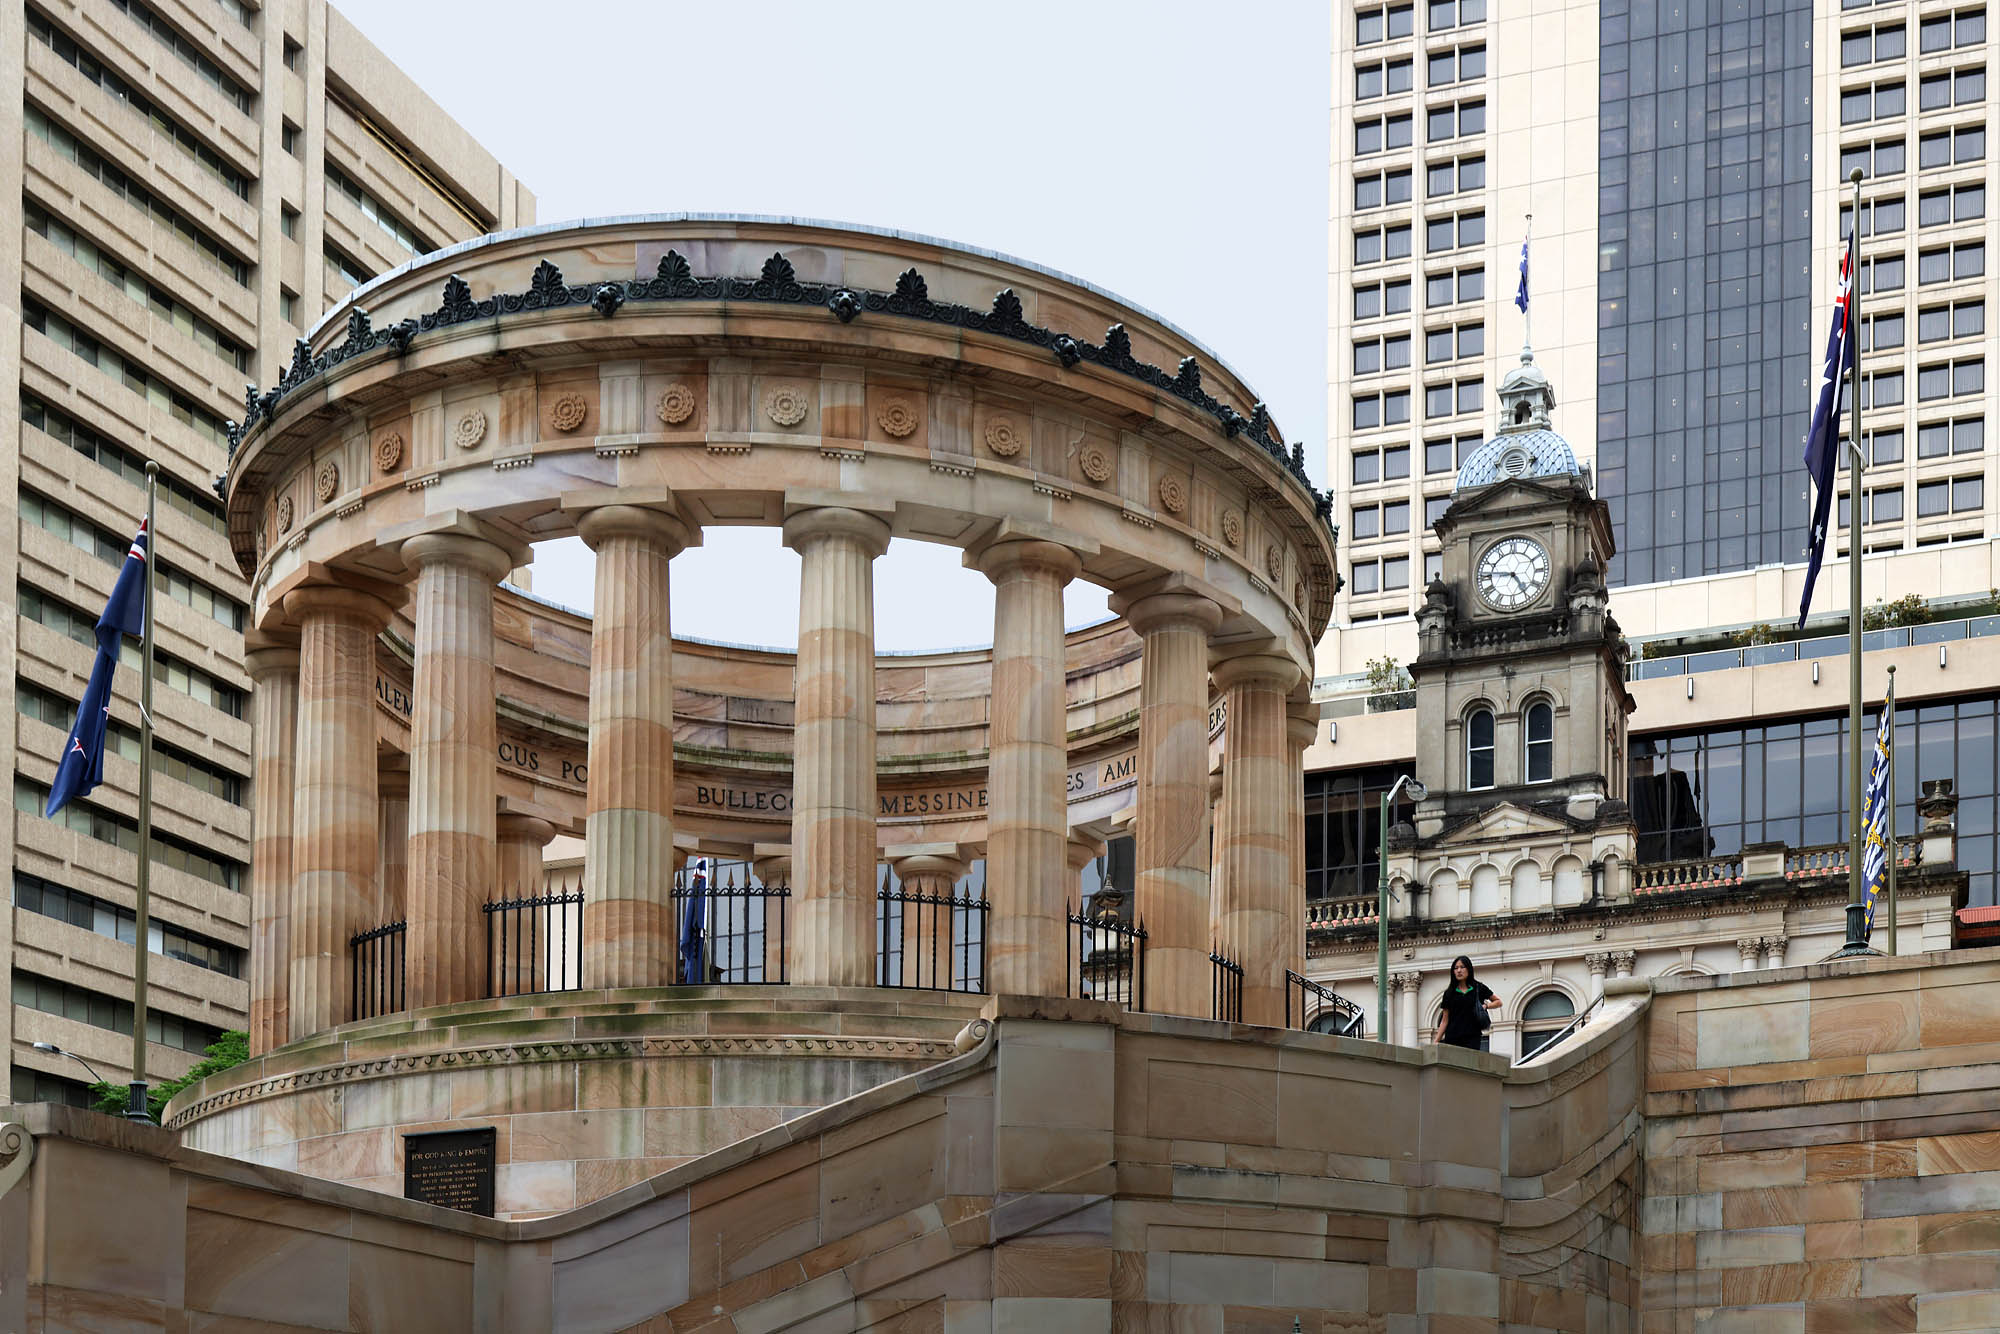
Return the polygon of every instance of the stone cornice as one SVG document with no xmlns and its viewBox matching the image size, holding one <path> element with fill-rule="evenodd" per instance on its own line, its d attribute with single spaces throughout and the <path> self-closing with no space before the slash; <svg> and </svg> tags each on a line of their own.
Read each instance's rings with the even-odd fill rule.
<svg viewBox="0 0 2000 1334">
<path fill-rule="evenodd" d="M 882 1059 L 939 1062 L 955 1055 L 953 1041 L 857 1035 L 786 1035 L 780 1036 L 693 1035 L 524 1042 L 411 1053 L 340 1062 L 256 1080 L 218 1091 L 174 1111 L 166 1125 L 173 1130 L 233 1106 L 316 1088 L 343 1086 L 369 1080 L 421 1074 L 574 1061 L 621 1059 L 633 1060 L 735 1057 Z"/>
</svg>

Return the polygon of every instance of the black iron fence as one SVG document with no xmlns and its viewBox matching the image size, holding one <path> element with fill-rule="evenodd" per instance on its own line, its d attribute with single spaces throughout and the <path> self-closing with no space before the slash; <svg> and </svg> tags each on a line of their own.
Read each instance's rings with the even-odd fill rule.
<svg viewBox="0 0 2000 1334">
<path fill-rule="evenodd" d="M 1077 910 L 1072 901 L 1066 913 L 1069 929 L 1065 934 L 1066 974 L 1073 979 L 1073 994 L 1078 997 L 1113 1002 L 1135 1011 L 1145 1011 L 1144 956 L 1148 934 L 1142 922 L 1133 926 L 1108 913 L 1093 917 Z"/>
<path fill-rule="evenodd" d="M 986 989 L 985 944 L 990 905 L 983 896 L 923 893 L 902 887 L 886 877 L 878 891 L 877 984 L 884 987 L 983 993 Z"/>
<path fill-rule="evenodd" d="M 581 913 L 583 893 L 553 894 L 482 903 L 487 935 L 486 996 L 499 997 L 576 989 L 581 986 Z"/>
<path fill-rule="evenodd" d="M 679 973 L 676 980 L 683 984 L 784 984 L 788 982 L 789 887 L 757 884 L 745 862 L 717 862 L 705 873 L 703 884 L 683 871 L 672 893 Z"/>
<path fill-rule="evenodd" d="M 1211 951 L 1212 978 L 1211 1016 L 1218 1021 L 1241 1022 L 1244 978 L 1244 969 L 1242 965 L 1223 956 L 1219 952 Z"/>
<path fill-rule="evenodd" d="M 1286 972 L 1286 1006 L 1285 1025 L 1348 1036 L 1361 1036 L 1365 1015 L 1361 1007 L 1320 984 L 1288 968 Z"/>
<path fill-rule="evenodd" d="M 357 934 L 349 942 L 351 966 L 351 1018 L 358 1021 L 405 1010 L 405 950 L 408 924 L 404 921 L 394 921 Z"/>
</svg>

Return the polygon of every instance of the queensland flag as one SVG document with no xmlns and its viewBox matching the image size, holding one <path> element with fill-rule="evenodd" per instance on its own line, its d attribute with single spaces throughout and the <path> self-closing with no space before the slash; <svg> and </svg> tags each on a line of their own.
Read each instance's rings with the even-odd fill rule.
<svg viewBox="0 0 2000 1334">
<path fill-rule="evenodd" d="M 679 940 L 679 982 L 683 985 L 697 985 L 706 981 L 705 932 L 707 878 L 705 868 L 698 868 L 692 878 Z"/>
<path fill-rule="evenodd" d="M 112 683 L 124 635 L 143 635 L 147 589 L 146 567 L 149 556 L 149 532 L 142 521 L 95 632 L 98 648 L 93 670 L 51 789 L 44 815 L 52 816 L 74 797 L 89 794 L 102 780 Z"/>
<path fill-rule="evenodd" d="M 1841 442 L 1840 386 L 1843 374 L 1854 363 L 1855 345 L 1850 329 L 1855 237 L 1850 233 L 1848 246 L 1842 257 L 1839 284 L 1822 377 L 1803 456 L 1814 486 L 1814 502 L 1805 579 L 1798 625 L 1802 629 L 1810 609 L 1813 591 L 1823 558 L 1832 505 L 1836 464 Z"/>
<path fill-rule="evenodd" d="M 1864 843 L 1862 869 L 1866 910 L 1863 938 L 1872 932 L 1878 904 L 1886 888 L 1889 802 L 1893 799 L 1888 784 L 1891 723 L 1893 704 L 1892 698 L 1882 710 L 1864 798 Z"/>
</svg>

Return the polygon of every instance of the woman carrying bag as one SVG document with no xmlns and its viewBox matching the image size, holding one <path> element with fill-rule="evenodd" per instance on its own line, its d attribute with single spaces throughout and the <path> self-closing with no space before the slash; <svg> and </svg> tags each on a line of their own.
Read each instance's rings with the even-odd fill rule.
<svg viewBox="0 0 2000 1334">
<path fill-rule="evenodd" d="M 1473 1050 L 1480 1050 L 1482 1039 L 1491 1026 L 1490 1011 L 1500 1009 L 1501 1003 L 1485 985 L 1477 981 L 1470 958 L 1461 954 L 1452 962 L 1452 981 L 1443 995 L 1439 1020 L 1433 1036 L 1433 1042 L 1455 1045 Z"/>
</svg>

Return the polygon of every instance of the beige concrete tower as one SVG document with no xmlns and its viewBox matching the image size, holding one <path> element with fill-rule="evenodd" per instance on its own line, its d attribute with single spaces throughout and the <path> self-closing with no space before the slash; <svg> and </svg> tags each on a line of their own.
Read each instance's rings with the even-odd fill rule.
<svg viewBox="0 0 2000 1334">
<path fill-rule="evenodd" d="M 1222 659 L 1213 672 L 1227 702 L 1222 805 L 1228 817 L 1217 829 L 1217 862 L 1224 868 L 1217 911 L 1224 954 L 1244 967 L 1242 1021 L 1276 1027 L 1284 1022 L 1284 973 L 1290 962 L 1287 936 L 1293 898 L 1301 898 L 1304 890 L 1293 881 L 1291 794 L 1298 785 L 1299 770 L 1290 763 L 1285 697 L 1303 673 L 1288 657 L 1254 653 Z"/>
<path fill-rule="evenodd" d="M 688 531 L 674 515 L 622 504 L 593 510 L 582 518 L 578 529 L 597 554 L 595 605 L 591 644 L 583 970 L 585 985 L 595 987 L 668 985 L 674 982 L 677 932 L 673 917 L 673 698 L 669 563 L 689 542 Z"/>
<path fill-rule="evenodd" d="M 1207 729 L 1209 637 L 1220 624 L 1220 608 L 1209 598 L 1193 593 L 1165 591 L 1114 605 L 1142 638 L 1135 881 L 1136 914 L 1150 932 L 1145 951 L 1145 1009 L 1159 1012 L 1206 1016 L 1211 1002 L 1209 849 L 1201 836 L 1208 824 Z"/>
<path fill-rule="evenodd" d="M 996 586 L 992 679 L 987 870 L 987 895 L 992 904 L 986 943 L 988 986 L 994 993 L 1064 995 L 1062 938 L 1069 880 L 1065 873 L 1067 830 L 1063 590 L 1081 569 L 1079 555 L 1067 546 L 1035 539 L 998 542 L 980 555 L 976 564 Z"/>
<path fill-rule="evenodd" d="M 495 868 L 495 749 L 497 737 L 493 656 L 493 593 L 496 582 L 517 561 L 494 543 L 458 534 L 425 534 L 404 542 L 402 557 L 417 568 L 409 826 L 407 997 L 410 1009 L 474 999 L 482 988 L 479 906 L 491 893 Z"/>
<path fill-rule="evenodd" d="M 796 958 L 791 981 L 806 985 L 868 985 L 873 979 L 876 843 L 876 705 L 874 675 L 873 560 L 886 550 L 891 530 L 880 518 L 850 508 L 828 507 L 797 512 L 784 523 L 784 542 L 802 555 L 800 625 L 796 687 L 793 830 Z"/>
<path fill-rule="evenodd" d="M 389 607 L 373 596 L 354 589 L 312 586 L 288 594 L 284 611 L 301 626 L 292 836 L 293 886 L 287 930 L 289 969 L 288 1027 L 290 1039 L 306 1038 L 348 1018 L 348 941 L 363 926 L 362 915 L 374 901 L 379 816 L 374 711 L 375 640 L 392 615 Z"/>
<path fill-rule="evenodd" d="M 250 1048 L 258 1055 L 288 1040 L 289 957 L 287 936 L 293 873 L 292 841 L 300 656 L 298 648 L 264 639 L 246 654 L 246 667 L 253 683 L 253 742 L 255 747 L 254 812 L 251 877 Z"/>
</svg>

